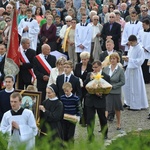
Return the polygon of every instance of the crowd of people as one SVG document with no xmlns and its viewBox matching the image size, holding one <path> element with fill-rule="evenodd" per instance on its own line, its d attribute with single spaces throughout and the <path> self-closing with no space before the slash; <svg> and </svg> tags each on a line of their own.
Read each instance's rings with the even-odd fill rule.
<svg viewBox="0 0 150 150">
<path fill-rule="evenodd" d="M 43 120 L 41 124 L 41 137 L 48 132 L 47 124 L 54 132 L 53 139 L 58 138 L 67 142 L 74 140 L 74 137 L 76 124 L 64 119 L 63 118 L 65 113 L 77 117 L 80 123 L 83 127 L 87 127 L 88 139 L 91 142 L 94 138 L 94 129 L 95 115 L 97 112 L 99 120 L 102 134 L 104 139 L 108 138 L 109 128 L 108 130 L 107 121 L 113 121 L 115 116 L 117 120 L 116 129 L 121 131 L 121 112 L 125 107 L 129 110 L 138 111 L 149 108 L 148 101 L 145 85 L 150 83 L 150 47 L 149 43 L 150 31 L 150 0 L 57 0 L 1 0 L 0 3 L 0 124 L 0 129 L 3 133 L 10 132 L 13 140 L 9 142 L 10 146 L 16 147 L 13 142 L 14 138 L 22 142 L 26 141 L 27 149 L 32 149 L 34 145 L 34 138 L 37 133 L 37 129 L 35 121 L 33 117 L 32 111 L 21 108 L 21 97 L 19 93 L 14 92 L 15 88 L 25 90 L 29 85 L 36 86 L 37 90 L 42 92 L 41 104 L 39 106 L 41 120 Z M 19 55 L 20 63 L 19 72 L 16 77 L 10 74 L 5 74 L 5 60 L 7 56 L 7 46 L 9 42 L 9 34 L 11 29 L 13 10 L 17 11 L 17 17 L 19 45 Z M 93 78 L 98 73 L 102 74 L 104 79 L 112 85 L 112 89 L 108 95 L 100 93 L 92 94 L 88 93 L 85 87 Z M 61 57 L 56 57 L 55 53 L 50 53 L 55 51 L 60 53 Z M 105 61 L 108 61 L 107 65 L 103 65 Z M 20 133 L 25 136 L 19 136 Z M 28 130 L 27 134 L 23 133 Z M 25 130 L 22 129 L 25 125 Z"/>
</svg>

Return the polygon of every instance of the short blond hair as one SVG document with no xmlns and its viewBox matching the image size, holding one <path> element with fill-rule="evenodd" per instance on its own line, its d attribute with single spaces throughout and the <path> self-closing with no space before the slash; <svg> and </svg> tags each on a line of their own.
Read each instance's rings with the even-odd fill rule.
<svg viewBox="0 0 150 150">
<path fill-rule="evenodd" d="M 112 57 L 118 58 L 117 59 L 117 63 L 121 62 L 120 61 L 120 57 L 118 53 L 116 52 L 112 53 L 109 57 L 109 63 Z"/>
<path fill-rule="evenodd" d="M 90 58 L 90 53 L 86 51 L 85 51 L 81 53 L 80 56 L 81 59 L 85 59 Z"/>
<path fill-rule="evenodd" d="M 106 44 L 109 43 L 115 44 L 113 43 L 115 42 L 111 39 L 107 39 L 109 40 L 106 40 Z"/>
<path fill-rule="evenodd" d="M 68 60 L 64 57 L 60 57 L 58 60 L 57 58 L 56 65 L 57 66 L 63 62 L 63 63 Z"/>
<path fill-rule="evenodd" d="M 33 85 L 28 85 L 27 88 L 28 91 L 32 91 L 37 92 L 37 88 Z"/>
<path fill-rule="evenodd" d="M 46 16 L 46 20 L 49 16 L 53 21 L 53 16 L 49 14 L 49 15 Z"/>
<path fill-rule="evenodd" d="M 72 88 L 72 84 L 69 82 L 65 82 L 62 87 L 63 90 L 66 90 L 67 88 L 71 89 Z"/>
<path fill-rule="evenodd" d="M 64 65 L 68 65 L 72 68 L 73 68 L 73 64 L 72 61 L 68 60 L 64 62 Z"/>
</svg>

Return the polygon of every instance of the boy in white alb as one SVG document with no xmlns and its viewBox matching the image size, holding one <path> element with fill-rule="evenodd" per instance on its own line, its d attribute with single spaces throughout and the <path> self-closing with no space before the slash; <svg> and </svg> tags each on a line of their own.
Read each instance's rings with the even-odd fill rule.
<svg viewBox="0 0 150 150">
<path fill-rule="evenodd" d="M 0 127 L 0 131 L 5 134 L 6 133 L 8 133 L 10 137 L 9 140 L 8 145 L 8 149 L 13 149 L 18 150 L 19 147 L 23 145 L 25 146 L 25 150 L 31 150 L 34 148 L 35 142 L 35 137 L 37 134 L 37 128 L 34 116 L 31 110 L 21 108 L 21 102 L 22 98 L 20 94 L 17 92 L 15 92 L 11 94 L 10 98 L 10 102 L 12 109 L 6 112 L 3 117 L 2 120 Z"/>
</svg>

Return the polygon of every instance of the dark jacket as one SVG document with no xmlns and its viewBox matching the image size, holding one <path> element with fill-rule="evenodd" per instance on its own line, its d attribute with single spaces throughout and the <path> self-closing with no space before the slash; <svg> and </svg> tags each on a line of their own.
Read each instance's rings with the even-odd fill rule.
<svg viewBox="0 0 150 150">
<path fill-rule="evenodd" d="M 0 90 L 1 88 L 1 84 L 3 81 L 5 76 L 4 72 L 4 68 L 5 58 L 6 55 L 5 55 L 0 63 L 0 74 L 1 72 L 0 81 Z"/>
<path fill-rule="evenodd" d="M 35 57 L 33 61 L 33 69 L 37 79 L 37 88 L 46 88 L 48 81 L 44 81 L 43 78 L 44 75 L 46 75 L 50 76 L 51 75 L 47 73 L 47 72 L 40 63 L 36 57 Z M 54 68 L 56 63 L 56 57 L 52 55 L 48 55 L 47 60 L 48 63 L 50 64 L 51 68 Z"/>
<path fill-rule="evenodd" d="M 69 81 L 72 85 L 72 90 L 73 88 L 72 93 L 75 94 L 76 94 L 79 98 L 80 99 L 82 95 L 81 89 L 80 85 L 79 78 L 73 75 L 72 74 L 69 80 Z M 58 88 L 59 93 L 59 97 L 62 97 L 60 96 L 64 95 L 64 90 L 63 92 L 62 86 L 64 82 L 64 79 L 65 75 L 64 74 L 59 76 L 58 76 L 56 80 L 56 84 Z"/>
<path fill-rule="evenodd" d="M 100 61 L 103 62 L 108 55 L 108 53 L 109 52 L 105 51 L 104 52 L 100 54 Z M 122 63 L 123 65 L 122 54 L 119 52 L 114 50 L 114 52 L 117 52 L 119 54 L 120 58 L 120 63 Z"/>
<path fill-rule="evenodd" d="M 112 27 L 110 31 L 110 23 L 108 22 L 109 23 L 105 23 L 103 27 L 101 35 L 104 40 L 104 46 L 103 44 L 104 48 L 105 49 L 106 49 L 105 46 L 106 37 L 108 36 L 112 36 L 112 40 L 114 41 L 114 45 L 115 45 L 114 49 L 118 51 L 119 49 L 119 40 L 121 37 L 121 25 L 118 23 L 114 22 Z"/>
<path fill-rule="evenodd" d="M 30 83 L 31 81 L 32 76 L 29 71 L 29 69 L 33 69 L 33 60 L 36 55 L 36 52 L 35 51 L 31 49 L 27 49 L 27 52 L 26 50 L 25 54 L 28 59 L 30 63 L 22 63 L 24 64 L 20 66 L 19 77 L 20 78 L 22 78 L 23 82 L 26 83 Z"/>
<path fill-rule="evenodd" d="M 99 108 L 106 108 L 106 100 L 105 99 L 106 95 L 103 94 L 102 97 L 100 97 L 95 94 L 91 94 L 87 93 L 86 96 L 85 102 L 85 106 Z M 103 72 L 102 71 L 103 79 L 104 79 L 108 82 L 110 82 L 110 77 L 106 74 Z M 84 85 L 85 87 L 87 83 L 91 81 L 90 78 L 91 73 L 88 73 L 87 77 L 84 83 Z"/>
<path fill-rule="evenodd" d="M 82 63 L 78 63 L 78 65 L 77 63 L 74 71 L 74 75 L 82 79 L 83 83 L 84 81 L 85 80 L 88 73 L 94 71 L 92 70 L 92 66 L 89 62 L 87 65 L 87 68 L 86 69 L 83 73 L 82 75 L 81 73 L 82 67 Z"/>
</svg>

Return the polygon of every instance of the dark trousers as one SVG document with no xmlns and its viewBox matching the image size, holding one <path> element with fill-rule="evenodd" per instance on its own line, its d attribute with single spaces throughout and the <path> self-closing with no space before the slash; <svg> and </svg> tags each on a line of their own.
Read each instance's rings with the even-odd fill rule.
<svg viewBox="0 0 150 150">
<path fill-rule="evenodd" d="M 77 53 L 77 60 L 79 64 L 81 60 L 80 57 L 80 53 Z"/>
<path fill-rule="evenodd" d="M 73 142 L 74 138 L 76 124 L 70 122 L 66 120 L 64 120 L 62 121 L 63 133 L 64 137 L 64 141 L 68 141 L 72 140 Z"/>
<path fill-rule="evenodd" d="M 41 103 L 45 100 L 46 96 L 46 88 L 40 88 L 36 87 L 39 89 L 37 90 L 42 92 L 42 96 Z"/>
<path fill-rule="evenodd" d="M 142 65 L 142 70 L 145 83 L 150 83 L 150 79 L 149 66 L 147 65 L 148 59 L 145 59 L 144 63 Z"/>
<path fill-rule="evenodd" d="M 19 77 L 18 89 L 22 89 L 22 90 L 26 89 L 28 85 L 34 85 L 30 82 L 26 82 L 26 83 L 21 79 L 23 78 Z"/>
<path fill-rule="evenodd" d="M 89 107 L 87 105 L 87 125 L 88 139 L 91 141 L 94 137 L 94 133 L 93 135 L 94 130 L 95 120 L 95 115 L 97 111 L 97 113 L 100 121 L 101 129 L 102 133 L 104 137 L 107 137 L 108 130 L 107 121 L 105 114 L 105 108 L 96 108 L 93 106 L 94 107 Z"/>
<path fill-rule="evenodd" d="M 94 60 L 93 55 L 94 45 L 94 41 L 93 43 L 92 41 L 91 46 L 90 59 L 91 64 Z"/>
</svg>

